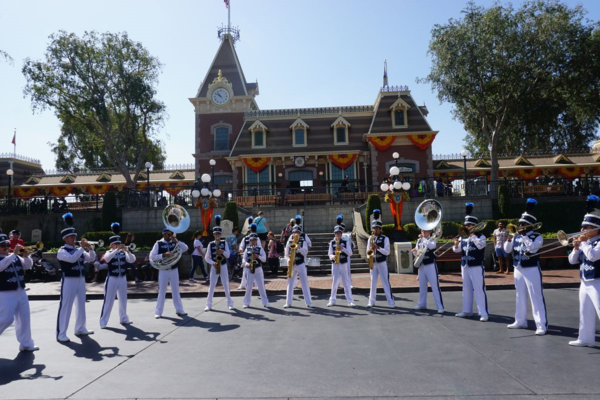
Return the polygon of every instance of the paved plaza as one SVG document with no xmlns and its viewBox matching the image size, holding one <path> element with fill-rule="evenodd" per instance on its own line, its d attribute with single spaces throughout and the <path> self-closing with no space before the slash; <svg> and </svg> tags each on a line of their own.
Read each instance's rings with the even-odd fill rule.
<svg viewBox="0 0 600 400">
<path fill-rule="evenodd" d="M 129 302 L 129 316 L 135 323 L 129 327 L 119 326 L 116 303 L 108 329 L 100 330 L 98 320 L 103 301 L 91 300 L 87 302 L 88 328 L 97 332 L 89 337 L 73 336 L 73 317 L 69 328 L 70 344 L 59 344 L 54 340 L 58 300 L 31 301 L 33 337 L 41 350 L 34 353 L 19 353 L 13 326 L 0 336 L 0 399 L 193 399 L 368 398 L 464 398 L 479 399 L 518 398 L 581 399 L 600 398 L 600 388 L 597 383 L 600 348 L 572 348 L 566 343 L 576 337 L 578 324 L 578 289 L 545 289 L 550 334 L 542 337 L 535 336 L 531 317 L 528 330 L 508 330 L 505 326 L 513 321 L 515 295 L 513 290 L 489 291 L 490 320 L 485 324 L 474 318 L 463 320 L 453 316 L 461 307 L 461 293 L 457 291 L 444 293 L 446 315 L 411 311 L 417 300 L 417 293 L 396 293 L 397 307 L 389 310 L 382 294 L 373 310 L 366 309 L 367 297 L 363 294 L 356 295 L 357 309 L 348 308 L 340 295 L 336 307 L 326 308 L 327 295 L 314 296 L 315 309 L 307 309 L 300 297 L 295 295 L 293 309 L 283 310 L 283 296 L 270 296 L 271 308 L 265 310 L 255 296 L 250 309 L 242 309 L 241 298 L 235 297 L 236 310 L 228 311 L 224 297 L 216 298 L 213 312 L 204 312 L 205 298 L 183 298 L 188 317 L 177 317 L 171 301 L 167 302 L 162 320 L 153 318 L 155 301 L 151 299 L 134 299 Z M 434 307 L 429 293 L 429 308 Z"/>
</svg>

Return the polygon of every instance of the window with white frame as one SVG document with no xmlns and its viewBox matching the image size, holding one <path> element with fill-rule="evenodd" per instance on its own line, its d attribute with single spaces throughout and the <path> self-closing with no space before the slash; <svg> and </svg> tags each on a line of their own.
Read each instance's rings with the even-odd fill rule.
<svg viewBox="0 0 600 400">
<path fill-rule="evenodd" d="M 392 128 L 404 128 L 408 127 L 407 114 L 408 109 L 410 109 L 410 105 L 400 97 L 391 105 L 390 109 L 392 116 Z"/>
<path fill-rule="evenodd" d="M 350 123 L 340 115 L 333 123 L 331 126 L 333 130 L 333 145 L 345 145 L 349 144 L 349 137 L 348 139 L 349 133 Z"/>
<path fill-rule="evenodd" d="M 294 128 L 293 142 L 293 146 L 296 147 L 306 147 L 307 145 L 306 130 L 303 128 L 296 128 L 295 130 Z"/>
<path fill-rule="evenodd" d="M 252 132 L 252 148 L 264 148 L 266 147 L 265 142 L 264 131 L 257 129 Z"/>
</svg>

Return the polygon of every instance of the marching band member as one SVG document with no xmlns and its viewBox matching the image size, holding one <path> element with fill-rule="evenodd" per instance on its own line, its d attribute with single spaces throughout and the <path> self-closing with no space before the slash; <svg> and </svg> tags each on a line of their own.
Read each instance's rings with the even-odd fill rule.
<svg viewBox="0 0 600 400">
<path fill-rule="evenodd" d="M 6 234 L 0 234 L 0 335 L 15 321 L 15 331 L 17 340 L 20 344 L 19 351 L 35 351 L 40 349 L 34 343 L 31 335 L 30 316 L 30 310 L 28 297 L 25 291 L 25 285 L 24 270 L 32 268 L 33 262 L 27 253 L 24 257 L 20 257 L 19 253 L 23 247 L 19 244 L 16 245 L 13 252 L 9 256 L 10 248 L 10 242 Z"/>
<path fill-rule="evenodd" d="M 285 250 L 285 258 L 290 259 L 292 251 L 294 253 L 293 265 L 293 269 L 291 277 L 287 279 L 287 285 L 286 302 L 283 308 L 290 308 L 292 303 L 294 288 L 296 284 L 296 278 L 297 274 L 299 277 L 306 306 L 310 308 L 313 307 L 307 275 L 305 262 L 305 258 L 308 252 L 308 246 L 301 234 L 301 229 L 300 225 L 296 225 L 293 229 L 291 239 L 287 244 Z M 295 251 L 292 250 L 291 245 L 295 242 L 296 246 Z"/>
<path fill-rule="evenodd" d="M 299 228 L 300 236 L 300 238 L 304 240 L 306 242 L 307 246 L 307 254 L 310 250 L 312 246 L 312 245 L 311 241 L 308 235 L 303 231 L 302 216 L 300 215 L 296 215 L 295 220 L 295 224 L 294 228 L 297 227 Z M 296 288 L 297 286 L 298 281 L 298 277 L 296 274 L 293 283 L 293 287 Z M 292 239 L 293 235 L 291 235 L 288 239 L 288 244 Z M 306 259 L 306 254 L 305 257 Z"/>
<path fill-rule="evenodd" d="M 374 252 L 373 257 L 374 257 L 373 268 L 370 272 L 371 282 L 370 295 L 367 307 L 373 307 L 376 302 L 377 286 L 379 278 L 380 279 L 390 308 L 395 308 L 395 301 L 390 286 L 387 261 L 387 257 L 390 253 L 390 243 L 388 238 L 381 233 L 382 229 L 382 223 L 378 220 L 373 220 L 371 225 L 372 233 L 367 242 L 367 254 L 370 250 Z"/>
<path fill-rule="evenodd" d="M 257 235 L 258 237 L 257 230 L 257 225 L 251 221 L 253 221 L 252 217 L 248 218 L 249 225 L 249 229 L 246 236 L 241 240 L 239 248 L 239 254 L 243 257 L 246 247 L 249 246 L 250 238 L 251 235 Z M 242 279 L 240 285 L 236 290 L 242 290 L 246 288 L 247 284 L 248 276 L 248 272 L 245 267 L 242 272 Z M 259 239 L 258 245 L 262 248 L 262 243 Z"/>
<path fill-rule="evenodd" d="M 579 332 L 577 340 L 569 342 L 569 345 L 579 347 L 595 347 L 595 338 L 596 314 L 600 319 L 600 211 L 598 205 L 600 201 L 599 196 L 591 195 L 588 200 L 586 209 L 587 213 L 584 218 L 581 228 L 582 235 L 573 239 L 574 250 L 569 255 L 568 259 L 571 264 L 580 264 L 580 276 L 581 282 L 579 294 L 580 311 Z"/>
<path fill-rule="evenodd" d="M 342 237 L 343 228 L 338 225 L 334 227 L 334 232 L 335 238 L 330 242 L 329 246 L 328 255 L 332 263 L 332 287 L 330 299 L 327 305 L 329 307 L 335 305 L 336 301 L 337 290 L 341 279 L 343 284 L 345 296 L 349 306 L 351 307 L 355 307 L 351 291 L 351 286 L 349 276 L 347 272 L 349 260 L 352 254 L 352 250 L 349 242 Z"/>
<path fill-rule="evenodd" d="M 209 243 L 206 253 L 205 258 L 207 264 L 210 268 L 210 282 L 209 291 L 204 311 L 210 311 L 212 308 L 212 301 L 218 278 L 220 277 L 226 296 L 229 310 L 234 310 L 234 305 L 230 293 L 227 260 L 231 254 L 226 241 L 221 239 L 222 233 L 222 228 L 220 227 L 221 219 L 221 215 L 215 215 L 215 225 L 213 228 L 213 235 L 215 240 Z"/>
<path fill-rule="evenodd" d="M 484 252 L 486 244 L 486 239 L 484 235 L 479 235 L 471 231 L 468 237 L 464 239 L 455 237 L 453 249 L 454 253 L 461 253 L 461 273 L 463 281 L 463 289 L 462 294 L 463 304 L 463 308 L 462 312 L 456 314 L 457 317 L 463 318 L 472 316 L 473 306 L 473 293 L 474 291 L 481 322 L 487 322 L 489 316 L 484 276 L 485 272 L 483 266 Z M 477 217 L 470 215 L 475 205 L 472 203 L 466 203 L 466 214 L 464 226 L 467 230 L 474 227 L 478 222 Z"/>
<path fill-rule="evenodd" d="M 87 335 L 95 333 L 86 329 L 86 312 L 85 308 L 86 294 L 86 288 L 84 262 L 92 262 L 96 260 L 96 255 L 92 247 L 85 238 L 80 241 L 81 247 L 76 248 L 77 233 L 73 227 L 73 214 L 67 213 L 62 216 L 68 227 L 62 230 L 61 232 L 65 245 L 59 249 L 57 256 L 62 272 L 61 294 L 57 322 L 57 341 L 65 343 L 70 341 L 66 334 L 68 327 L 73 304 L 76 300 L 77 312 L 75 326 L 75 335 Z"/>
<path fill-rule="evenodd" d="M 542 275 L 539 263 L 539 256 L 535 255 L 543 245 L 543 236 L 533 230 L 532 225 L 538 221 L 531 213 L 537 204 L 536 199 L 528 198 L 526 204 L 526 209 L 518 222 L 518 234 L 513 238 L 510 234 L 504 245 L 504 251 L 508 254 L 513 253 L 514 276 L 516 296 L 515 322 L 506 327 L 510 329 L 522 329 L 527 328 L 527 294 L 531 302 L 532 312 L 536 325 L 536 335 L 545 335 L 548 328 L 545 300 L 543 294 Z"/>
<path fill-rule="evenodd" d="M 435 251 L 437 244 L 437 240 L 431 237 L 432 230 L 423 230 L 422 228 L 420 237 L 417 241 L 414 249 L 412 249 L 413 254 L 417 255 L 418 251 L 424 251 L 425 253 L 421 266 L 418 268 L 419 296 L 418 304 L 412 309 L 417 310 L 425 310 L 426 308 L 428 287 L 427 284 L 429 282 L 439 314 L 444 314 L 444 307 L 441 290 L 439 284 L 439 275 L 437 267 Z"/>
<path fill-rule="evenodd" d="M 160 319 L 163 313 L 167 289 L 170 283 L 173 303 L 177 315 L 181 317 L 188 315 L 184 310 L 179 289 L 179 272 L 178 274 L 179 261 L 169 269 L 160 269 L 158 273 L 158 284 L 159 288 L 155 313 L 155 318 Z M 172 231 L 167 228 L 162 230 L 163 238 L 155 243 L 148 258 L 153 261 L 157 261 L 171 256 L 173 250 L 178 246 L 182 252 L 188 251 L 188 246 L 184 243 L 178 240 Z"/>
<path fill-rule="evenodd" d="M 243 308 L 248 308 L 250 305 L 252 294 L 253 283 L 256 283 L 260 296 L 260 298 L 265 308 L 269 307 L 269 305 L 264 282 L 264 274 L 262 266 L 266 261 L 266 254 L 263 248 L 259 245 L 260 241 L 258 235 L 254 234 L 251 234 L 249 240 L 249 245 L 245 248 L 243 260 L 243 265 L 248 271 L 248 279 Z M 253 266 L 254 272 L 251 270 Z"/>
<path fill-rule="evenodd" d="M 352 237 L 351 233 L 347 233 L 345 224 L 343 222 L 343 214 L 339 214 L 336 220 L 340 221 L 336 224 L 342 228 L 342 238 L 346 241 L 351 252 L 352 253 L 355 246 Z M 347 273 L 349 280 L 351 290 L 353 287 L 352 283 L 351 266 L 351 257 L 348 257 L 347 264 Z"/>
<path fill-rule="evenodd" d="M 109 238 L 110 248 L 103 256 L 104 260 L 107 264 L 108 270 L 104 291 L 104 300 L 101 312 L 100 321 L 100 325 L 101 329 L 105 329 L 108 323 L 116 295 L 118 296 L 119 304 L 119 311 L 120 323 L 123 325 L 128 325 L 132 323 L 127 314 L 127 278 L 128 264 L 131 265 L 136 261 L 135 255 L 130 252 L 128 247 L 121 244 L 121 239 L 119 234 L 121 230 L 120 224 L 116 222 L 110 225 L 114 235 Z"/>
</svg>

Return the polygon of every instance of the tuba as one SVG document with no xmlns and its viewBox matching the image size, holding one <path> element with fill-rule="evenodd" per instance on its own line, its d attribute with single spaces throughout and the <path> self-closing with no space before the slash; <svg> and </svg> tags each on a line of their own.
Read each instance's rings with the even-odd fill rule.
<svg viewBox="0 0 600 400">
<path fill-rule="evenodd" d="M 415 212 L 415 224 L 423 230 L 432 230 L 431 238 L 436 239 L 442 236 L 441 221 L 443 213 L 443 206 L 437 201 L 432 199 L 428 199 L 419 204 Z M 427 251 L 426 245 L 418 250 L 413 264 L 414 268 L 419 268 L 421 265 Z"/>
<path fill-rule="evenodd" d="M 163 222 L 166 228 L 175 233 L 182 233 L 186 231 L 190 224 L 190 216 L 186 209 L 178 205 L 169 205 L 163 211 Z M 150 259 L 151 266 L 159 270 L 169 270 L 179 261 L 183 253 L 181 247 L 175 246 L 169 257 L 164 257 L 158 260 L 154 260 Z"/>
<path fill-rule="evenodd" d="M 292 277 L 292 273 L 295 260 L 295 256 L 298 245 L 298 242 L 300 237 L 301 236 L 297 233 L 293 235 L 292 243 L 289 244 L 290 252 L 288 264 L 287 277 L 288 279 Z"/>
</svg>

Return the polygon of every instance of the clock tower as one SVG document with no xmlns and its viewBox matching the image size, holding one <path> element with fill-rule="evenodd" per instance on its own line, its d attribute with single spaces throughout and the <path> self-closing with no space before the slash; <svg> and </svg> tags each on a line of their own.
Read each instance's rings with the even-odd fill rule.
<svg viewBox="0 0 600 400">
<path fill-rule="evenodd" d="M 211 159 L 215 160 L 213 184 L 222 189 L 236 189 L 235 185 L 242 180 L 227 160 L 244 123 L 244 116 L 247 111 L 259 110 L 254 97 L 259 94 L 258 83 L 247 83 L 235 50 L 235 42 L 239 40 L 239 31 L 235 28 L 224 27 L 218 30 L 221 41 L 219 48 L 207 73 L 199 88 L 195 97 L 189 99 L 194 106 L 195 116 L 195 171 L 196 177 L 211 170 L 209 163 Z"/>
</svg>

